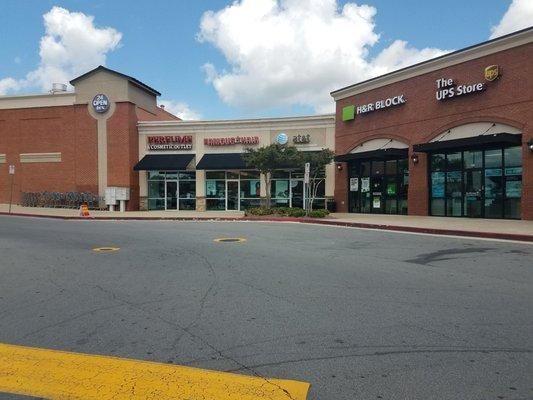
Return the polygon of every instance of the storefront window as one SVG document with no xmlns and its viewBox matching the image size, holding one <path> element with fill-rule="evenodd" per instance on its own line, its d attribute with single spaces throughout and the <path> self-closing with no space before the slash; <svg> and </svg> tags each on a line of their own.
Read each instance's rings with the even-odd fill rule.
<svg viewBox="0 0 533 400">
<path fill-rule="evenodd" d="M 354 162 L 350 164 L 350 180 L 357 180 L 357 185 L 352 185 L 352 190 L 350 190 L 350 212 L 398 214 L 407 214 L 407 197 L 409 181 L 409 175 L 407 159 L 403 158 L 383 161 L 382 160 Z"/>
<path fill-rule="evenodd" d="M 280 170 L 273 173 L 271 183 L 271 201 L 273 207 L 294 207 L 305 208 L 305 204 L 306 194 L 304 194 L 304 172 L 301 170 L 286 171 Z M 317 179 L 322 181 L 318 185 L 315 199 L 313 205 L 313 209 L 325 208 L 325 170 L 317 175 Z"/>
<path fill-rule="evenodd" d="M 148 171 L 148 210 L 195 210 L 196 206 L 196 184 L 194 171 Z"/>
<path fill-rule="evenodd" d="M 452 152 L 445 154 L 431 154 L 430 171 L 430 215 L 447 216 L 460 216 L 494 218 L 520 218 L 520 211 L 522 184 L 522 147 L 516 147 L 481 150 L 468 150 L 461 152 Z"/>
<path fill-rule="evenodd" d="M 248 208 L 260 206 L 260 173 L 257 171 L 206 171 L 206 206 L 207 210 L 239 210 L 243 211 Z"/>
</svg>

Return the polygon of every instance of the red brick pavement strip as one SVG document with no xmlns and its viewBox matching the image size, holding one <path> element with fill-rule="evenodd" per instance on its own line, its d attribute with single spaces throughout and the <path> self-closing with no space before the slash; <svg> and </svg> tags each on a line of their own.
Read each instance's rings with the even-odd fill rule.
<svg viewBox="0 0 533 400">
<path fill-rule="evenodd" d="M 185 221 L 244 221 L 267 222 L 288 222 L 334 226 L 348 227 L 416 233 L 422 233 L 438 235 L 472 237 L 529 242 L 533 242 L 533 235 L 491 232 L 458 230 L 416 227 L 410 226 L 404 226 L 381 224 L 376 224 L 342 221 L 330 219 L 283 217 L 256 216 L 250 217 L 145 217 L 97 216 L 88 217 L 36 214 L 14 213 L 0 212 L 0 215 L 25 217 L 48 218 L 67 220 L 158 220 Z"/>
</svg>

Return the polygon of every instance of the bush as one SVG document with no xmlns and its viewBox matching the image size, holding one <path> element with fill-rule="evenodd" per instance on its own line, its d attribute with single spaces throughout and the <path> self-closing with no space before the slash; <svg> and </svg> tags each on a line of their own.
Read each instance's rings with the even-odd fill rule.
<svg viewBox="0 0 533 400">
<path fill-rule="evenodd" d="M 291 217 L 302 217 L 306 215 L 305 210 L 304 210 L 300 208 L 289 208 L 288 214 L 287 215 Z"/>
<path fill-rule="evenodd" d="M 329 211 L 326 209 L 317 209 L 309 212 L 309 217 L 314 218 L 323 218 L 329 215 Z"/>
<path fill-rule="evenodd" d="M 246 215 L 257 216 L 264 216 L 271 215 L 280 216 L 297 217 L 301 217 L 305 216 L 305 211 L 301 208 L 279 207 L 271 208 L 259 207 L 254 208 L 248 208 L 246 211 Z"/>
<path fill-rule="evenodd" d="M 246 215 L 262 216 L 267 215 L 272 215 L 274 212 L 274 210 L 270 208 L 262 207 L 256 207 L 254 208 L 250 208 L 246 209 Z"/>
<path fill-rule="evenodd" d="M 272 209 L 274 214 L 276 214 L 282 216 L 288 216 L 290 213 L 291 212 L 291 208 L 289 207 L 276 207 Z"/>
</svg>

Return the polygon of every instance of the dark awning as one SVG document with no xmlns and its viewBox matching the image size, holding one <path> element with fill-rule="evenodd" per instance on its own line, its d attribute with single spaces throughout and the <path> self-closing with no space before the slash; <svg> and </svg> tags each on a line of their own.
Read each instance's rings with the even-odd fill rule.
<svg viewBox="0 0 533 400">
<path fill-rule="evenodd" d="M 185 170 L 194 157 L 194 154 L 150 154 L 142 158 L 134 167 L 134 171 L 149 170 Z"/>
<path fill-rule="evenodd" d="M 413 147 L 414 151 L 419 152 L 433 152 L 452 149 L 460 149 L 476 147 L 484 147 L 496 145 L 521 145 L 522 139 L 522 135 L 520 134 L 498 133 L 500 134 L 482 135 L 473 137 L 458 139 L 432 142 L 421 144 L 415 144 Z"/>
<path fill-rule="evenodd" d="M 335 156 L 335 161 L 340 162 L 344 162 L 353 160 L 364 159 L 377 159 L 400 158 L 406 158 L 408 155 L 408 149 L 406 148 L 401 149 L 397 148 L 386 148 L 388 149 L 383 149 L 364 152 L 352 153 L 341 155 Z"/>
<path fill-rule="evenodd" d="M 216 154 L 205 154 L 202 158 L 197 164 L 196 169 L 201 170 L 219 170 L 242 169 L 246 169 L 247 167 L 242 157 L 242 153 L 220 153 Z"/>
</svg>

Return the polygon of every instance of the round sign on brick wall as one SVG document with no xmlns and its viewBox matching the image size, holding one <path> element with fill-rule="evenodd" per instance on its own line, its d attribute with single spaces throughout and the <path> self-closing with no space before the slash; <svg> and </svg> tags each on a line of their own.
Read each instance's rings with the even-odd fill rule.
<svg viewBox="0 0 533 400">
<path fill-rule="evenodd" d="M 92 102 L 93 109 L 98 113 L 104 113 L 108 111 L 110 106 L 110 103 L 108 97 L 104 94 L 97 94 L 94 98 Z"/>
</svg>

